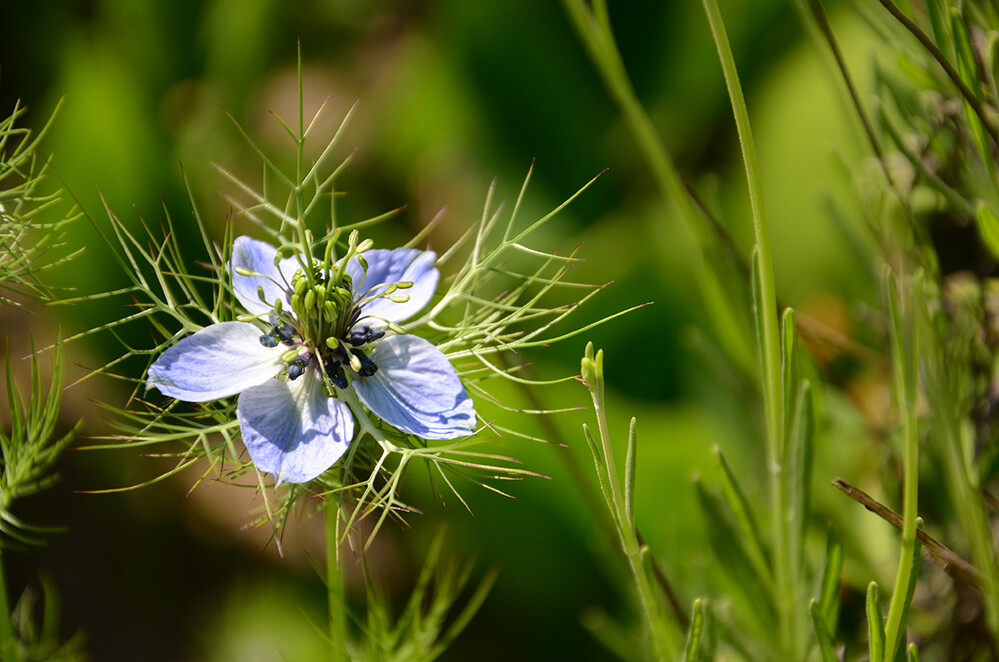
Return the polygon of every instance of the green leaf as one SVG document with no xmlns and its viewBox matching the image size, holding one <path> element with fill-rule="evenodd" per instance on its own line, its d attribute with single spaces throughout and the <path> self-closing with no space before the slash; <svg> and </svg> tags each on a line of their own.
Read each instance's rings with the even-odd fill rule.
<svg viewBox="0 0 999 662">
<path fill-rule="evenodd" d="M 694 602 L 692 612 L 691 621 L 684 649 L 683 658 L 684 662 L 698 662 L 701 658 L 701 642 L 704 626 L 704 616 L 702 600 L 698 598 Z"/>
<path fill-rule="evenodd" d="M 629 429 L 629 436 L 625 468 L 625 506 L 626 516 L 631 530 L 635 530 L 634 497 L 636 467 L 637 457 L 637 438 L 636 425 L 637 419 L 632 416 Z"/>
<path fill-rule="evenodd" d="M 879 591 L 877 582 L 873 581 L 869 583 L 866 599 L 866 608 L 868 624 L 869 649 L 871 662 L 884 662 L 885 639 L 884 626 L 879 600 Z"/>
<path fill-rule="evenodd" d="M 835 528 L 830 527 L 827 540 L 826 562 L 823 571 L 820 587 L 820 596 L 819 601 L 822 611 L 823 619 L 829 628 L 830 633 L 835 632 L 838 620 L 839 612 L 838 595 L 844 558 L 842 542 Z"/>
<path fill-rule="evenodd" d="M 733 578 L 735 585 L 741 593 L 747 605 L 751 605 L 753 610 L 752 614 L 764 627 L 773 628 L 775 623 L 776 608 L 772 582 L 767 575 L 761 575 L 747 554 L 745 540 L 731 520 L 731 515 L 724 502 L 701 485 L 700 481 L 695 481 L 695 487 L 700 507 L 706 519 L 709 541 L 718 561 L 718 565 Z"/>
<path fill-rule="evenodd" d="M 713 450 L 721 468 L 722 488 L 722 493 L 729 508 L 739 528 L 740 535 L 739 539 L 744 547 L 747 556 L 759 576 L 763 578 L 768 586 L 772 584 L 772 575 L 768 556 L 765 545 L 759 531 L 751 504 L 720 448 L 716 446 Z"/>
<path fill-rule="evenodd" d="M 975 217 L 980 235 L 984 243 L 991 253 L 993 257 L 999 259 L 999 216 L 986 201 L 978 199 L 975 204 Z"/>
<path fill-rule="evenodd" d="M 823 662 L 838 662 L 838 658 L 835 653 L 832 639 L 829 633 L 828 626 L 824 620 L 822 607 L 816 600 L 812 599 L 809 604 L 809 614 L 811 618 L 813 629 Z"/>
<path fill-rule="evenodd" d="M 789 531 L 788 530 L 790 552 L 800 559 L 803 553 L 803 542 L 809 514 L 811 498 L 811 480 L 814 451 L 814 423 L 813 400 L 810 383 L 804 379 L 798 385 L 794 406 L 790 410 L 793 414 L 786 443 L 784 462 L 785 469 L 784 476 L 787 492 L 786 503 L 790 514 Z"/>
</svg>

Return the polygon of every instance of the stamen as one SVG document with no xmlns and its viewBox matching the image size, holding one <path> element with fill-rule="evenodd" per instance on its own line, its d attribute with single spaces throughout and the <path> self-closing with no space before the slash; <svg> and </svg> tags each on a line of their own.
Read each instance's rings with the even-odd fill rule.
<svg viewBox="0 0 999 662">
<path fill-rule="evenodd" d="M 363 377 L 369 377 L 375 374 L 379 368 L 361 349 L 352 348 L 351 350 L 352 358 L 351 365 L 358 374 Z M 354 368 L 354 358 L 360 364 L 358 368 Z"/>
<path fill-rule="evenodd" d="M 288 367 L 288 374 L 289 380 L 293 381 L 300 377 L 305 371 L 309 363 L 303 356 L 297 356 Z"/>
<path fill-rule="evenodd" d="M 346 389 L 348 386 L 348 381 L 344 370 L 340 362 L 335 360 L 326 362 L 326 373 L 334 385 L 340 389 Z"/>
<path fill-rule="evenodd" d="M 259 337 L 259 342 L 265 347 L 271 348 L 275 347 L 280 343 L 280 339 L 276 330 L 272 330 L 272 331 Z"/>
</svg>

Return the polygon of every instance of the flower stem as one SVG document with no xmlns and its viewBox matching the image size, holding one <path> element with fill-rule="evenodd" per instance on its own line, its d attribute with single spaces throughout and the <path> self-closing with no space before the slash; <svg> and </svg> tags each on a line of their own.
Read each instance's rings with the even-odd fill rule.
<svg viewBox="0 0 999 662">
<path fill-rule="evenodd" d="M 903 295 L 899 296 L 895 279 L 889 270 L 886 277 L 893 362 L 895 366 L 895 379 L 896 397 L 903 416 L 904 452 L 902 541 L 897 574 L 885 627 L 885 661 L 893 660 L 905 637 L 905 618 L 909 605 L 908 589 L 914 568 L 914 556 L 918 510 L 918 445 L 916 407 L 917 400 L 914 349 L 917 345 L 918 319 L 911 311 L 911 297 L 906 296 L 904 290 L 919 286 L 902 280 Z M 906 338 L 903 323 L 906 312 L 911 320 L 912 337 Z"/>
<path fill-rule="evenodd" d="M 324 511 L 325 521 L 326 559 L 326 578 L 328 606 L 330 658 L 331 662 L 347 662 L 351 659 L 347 648 L 346 595 L 342 567 L 338 561 L 339 525 L 339 503 L 328 500 Z"/>
<path fill-rule="evenodd" d="M 747 178 L 754 222 L 757 300 L 758 337 L 763 383 L 763 396 L 766 414 L 767 447 L 771 481 L 771 504 L 774 533 L 774 572 L 778 599 L 780 643 L 785 659 L 797 657 L 800 652 L 800 635 L 805 629 L 801 621 L 804 611 L 798 600 L 798 580 L 791 560 L 796 551 L 791 549 L 791 538 L 785 514 L 788 510 L 783 461 L 784 451 L 784 388 L 794 388 L 793 384 L 782 384 L 780 341 L 773 264 L 756 152 L 746 104 L 731 48 L 716 0 L 702 0 L 721 64 L 737 127 Z"/>
</svg>

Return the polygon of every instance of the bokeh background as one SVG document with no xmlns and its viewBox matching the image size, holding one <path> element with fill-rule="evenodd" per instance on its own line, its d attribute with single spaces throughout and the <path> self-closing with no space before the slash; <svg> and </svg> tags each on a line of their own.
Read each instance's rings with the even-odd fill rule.
<svg viewBox="0 0 999 662">
<path fill-rule="evenodd" d="M 9 114 L 18 98 L 30 108 L 27 125 L 40 128 L 62 98 L 62 106 L 45 144 L 61 179 L 97 224 L 107 222 L 101 197 L 127 225 L 158 224 L 166 213 L 194 240 L 187 185 L 214 238 L 219 241 L 230 208 L 221 193 L 232 188 L 210 165 L 213 161 L 255 182 L 260 169 L 223 108 L 265 148 L 289 159 L 292 147 L 270 112 L 292 119 L 296 106 L 296 43 L 301 41 L 307 113 L 327 99 L 326 133 L 358 102 L 339 155 L 357 154 L 342 180 L 341 219 L 359 220 L 405 205 L 403 212 L 374 235 L 387 245 L 410 237 L 446 205 L 446 219 L 429 241 L 441 251 L 479 216 L 492 178 L 499 198 L 512 204 L 533 159 L 536 165 L 525 203 L 525 218 L 543 215 L 600 172 L 607 171 L 545 231 L 543 248 L 583 248 L 573 279 L 615 283 L 582 313 L 586 322 L 650 300 L 651 305 L 572 340 L 525 357 L 540 378 L 574 375 L 587 338 L 605 349 L 615 434 L 623 446 L 630 416 L 639 420 L 638 524 L 684 603 L 723 591 L 724 579 L 709 551 L 691 480 L 713 481 L 712 446 L 721 445 L 755 500 L 763 502 L 765 474 L 758 399 L 717 348 L 679 227 L 559 3 L 530 0 L 310 0 L 187 0 L 164 2 L 48 0 L 43 3 L 6 3 L 0 21 L 0 110 Z M 143 489 L 115 494 L 80 494 L 141 483 L 169 467 L 169 461 L 126 450 L 69 452 L 56 488 L 23 504 L 26 519 L 66 527 L 42 549 L 8 557 L 14 588 L 38 584 L 40 571 L 58 587 L 64 634 L 83 630 L 93 660 L 300 660 L 318 654 L 325 593 L 311 564 L 322 555 L 321 523 L 305 517 L 290 526 L 281 557 L 262 531 L 243 530 L 256 503 L 250 492 L 208 484 L 188 493 L 200 472 L 179 475 Z M 596 486 L 580 425 L 593 414 L 583 411 L 539 419 L 524 415 L 503 422 L 555 443 L 499 439 L 499 449 L 549 477 L 512 485 L 513 500 L 468 486 L 472 516 L 452 499 L 442 506 L 417 475 L 407 483 L 406 499 L 425 513 L 381 534 L 371 554 L 376 578 L 401 605 L 435 531 L 446 521 L 452 554 L 478 558 L 478 573 L 501 566 L 501 577 L 477 617 L 444 657 L 453 660 L 611 659 L 585 626 L 611 619 L 632 624 L 626 577 L 587 503 Z M 832 223 L 833 214 L 851 224 L 852 173 L 863 171 L 863 145 L 824 52 L 815 45 L 795 10 L 780 0 L 722 4 L 757 134 L 781 301 L 847 334 L 853 312 L 877 301 L 864 251 Z M 748 255 L 752 227 L 731 112 L 707 23 L 699 2 L 609 2 L 618 43 L 636 91 L 681 170 Z M 815 507 L 829 517 L 847 507 L 827 484 L 836 474 L 862 475 L 872 453 L 866 425 L 889 393 L 877 376 L 841 374 L 865 409 L 832 392 L 824 404 L 840 414 L 820 431 Z M 3 313 L 4 332 L 14 339 L 74 334 L 125 313 L 117 304 Z M 69 240 L 87 250 L 54 278 L 86 295 L 123 283 L 88 221 L 72 228 Z M 838 36 L 863 88 L 879 44 L 853 10 L 828 2 Z M 121 402 L 120 384 L 98 378 L 66 391 L 65 424 L 83 418 L 86 436 L 107 433 L 95 401 Z M 109 338 L 70 347 L 76 376 L 115 357 L 118 349 Z M 586 406 L 586 390 L 572 382 L 536 393 L 548 406 Z M 510 406 L 533 406 L 521 390 L 497 389 Z M 890 572 L 892 551 L 885 544 L 885 564 L 862 570 L 878 579 Z M 850 534 L 876 541 L 888 531 L 855 526 Z"/>
</svg>

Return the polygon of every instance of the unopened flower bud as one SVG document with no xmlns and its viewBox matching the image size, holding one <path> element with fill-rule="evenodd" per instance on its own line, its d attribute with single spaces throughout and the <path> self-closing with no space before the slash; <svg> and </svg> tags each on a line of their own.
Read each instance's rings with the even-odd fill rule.
<svg viewBox="0 0 999 662">
<path fill-rule="evenodd" d="M 254 272 L 250 270 L 243 267 L 238 266 L 233 270 L 238 274 L 245 277 L 250 277 L 254 276 Z"/>
<path fill-rule="evenodd" d="M 314 290 L 310 289 L 306 291 L 304 298 L 305 308 L 307 310 L 311 310 L 315 308 L 316 299 L 316 295 Z"/>
</svg>

